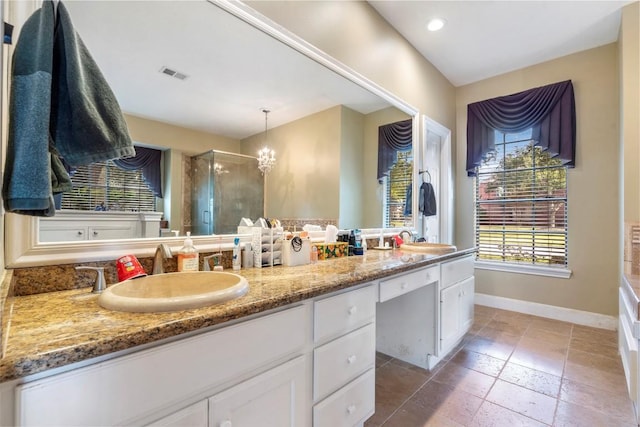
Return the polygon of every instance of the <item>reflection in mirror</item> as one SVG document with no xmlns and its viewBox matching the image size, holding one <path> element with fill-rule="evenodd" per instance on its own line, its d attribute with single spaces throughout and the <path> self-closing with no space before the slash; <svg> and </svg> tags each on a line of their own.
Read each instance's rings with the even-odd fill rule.
<svg viewBox="0 0 640 427">
<path fill-rule="evenodd" d="M 189 227 L 192 235 L 230 234 L 235 233 L 242 217 L 257 219 L 263 215 L 264 185 L 263 176 L 256 166 L 257 158 L 212 150 L 191 158 L 191 169 L 189 175 L 191 191 L 190 207 L 191 213 Z M 184 209 L 188 210 L 190 206 L 186 205 Z"/>
<path fill-rule="evenodd" d="M 183 205 L 190 192 L 183 179 L 193 156 L 212 150 L 255 156 L 264 145 L 264 108 L 269 108 L 269 147 L 276 150 L 278 160 L 265 185 L 265 217 L 332 220 L 341 227 L 380 227 L 382 223 L 382 201 L 379 184 L 375 176 L 378 126 L 415 116 L 415 109 L 379 86 L 355 73 L 239 2 L 210 3 L 206 1 L 172 2 L 150 0 L 121 2 L 105 1 L 74 1 L 67 4 L 74 26 L 87 45 L 121 104 L 135 146 L 162 149 L 163 199 L 157 199 L 156 210 L 166 222 L 158 223 L 158 228 L 177 230 L 182 236 L 190 224 L 191 214 Z M 74 259 L 80 254 L 103 258 L 112 251 L 151 249 L 158 238 L 81 244 L 40 243 L 37 220 L 8 214 L 8 239 L 19 243 L 8 249 L 6 265 L 34 265 Z M 182 81 L 162 71 L 165 66 L 186 76 Z"/>
</svg>

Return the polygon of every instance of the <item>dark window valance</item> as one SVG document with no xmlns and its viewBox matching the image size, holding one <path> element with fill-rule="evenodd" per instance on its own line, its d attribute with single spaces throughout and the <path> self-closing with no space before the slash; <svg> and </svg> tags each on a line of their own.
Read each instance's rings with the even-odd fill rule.
<svg viewBox="0 0 640 427">
<path fill-rule="evenodd" d="M 163 197 L 161 178 L 161 150 L 135 146 L 136 155 L 133 157 L 113 160 L 114 164 L 121 169 L 130 171 L 142 169 L 142 174 L 145 181 L 156 197 Z"/>
<path fill-rule="evenodd" d="M 476 167 L 480 165 L 483 156 L 494 149 L 495 131 L 506 133 L 516 133 L 532 127 L 532 138 L 536 145 L 547 151 L 554 157 L 559 157 L 565 166 L 575 167 L 576 119 L 574 94 L 571 80 L 561 82 L 509 95 L 474 103 L 468 105 L 467 132 L 467 162 L 466 167 L 468 176 L 474 176 Z"/>
<path fill-rule="evenodd" d="M 378 179 L 382 178 L 386 175 L 397 160 L 397 152 L 411 150 L 412 146 L 412 119 L 406 120 L 385 125 L 379 127 L 378 162 Z"/>
</svg>

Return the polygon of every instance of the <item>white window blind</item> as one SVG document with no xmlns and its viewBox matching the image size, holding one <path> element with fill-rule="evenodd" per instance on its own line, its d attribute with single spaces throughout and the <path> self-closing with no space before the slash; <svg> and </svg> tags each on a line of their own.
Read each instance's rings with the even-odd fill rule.
<svg viewBox="0 0 640 427">
<path fill-rule="evenodd" d="M 539 147 L 533 146 L 530 130 L 517 134 L 503 134 L 496 131 L 495 150 L 487 155 L 478 169 L 476 180 L 476 203 L 475 210 L 477 259 L 481 260 L 540 265 L 567 266 L 567 194 L 566 167 Z"/>
<path fill-rule="evenodd" d="M 410 185 L 412 185 L 413 169 L 413 163 L 412 150 L 397 153 L 397 161 L 390 170 L 389 174 L 386 178 L 384 212 L 384 221 L 385 227 L 399 227 L 412 226 L 412 214 L 405 215 L 405 209 L 406 203 L 411 204 L 411 200 L 406 200 L 407 192 Z"/>
<path fill-rule="evenodd" d="M 110 160 L 106 162 L 99 162 L 79 167 L 71 176 L 73 187 L 72 191 L 63 193 L 61 205 L 61 209 L 88 210 L 104 210 L 138 212 L 144 212 L 155 211 L 155 196 L 144 181 L 141 170 L 131 171 L 125 171 L 115 166 Z"/>
</svg>

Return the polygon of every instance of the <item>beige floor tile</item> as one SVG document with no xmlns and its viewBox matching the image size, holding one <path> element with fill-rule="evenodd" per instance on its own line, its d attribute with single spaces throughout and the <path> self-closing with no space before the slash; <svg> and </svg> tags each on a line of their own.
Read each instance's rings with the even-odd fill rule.
<svg viewBox="0 0 640 427">
<path fill-rule="evenodd" d="M 461 350 L 453 357 L 451 358 L 451 362 L 482 373 L 490 376 L 497 377 L 505 365 L 505 361 L 500 359 L 483 354 L 471 351 L 465 347 Z"/>
<path fill-rule="evenodd" d="M 573 363 L 574 362 L 567 361 L 564 372 L 564 378 L 599 388 L 604 392 L 619 393 L 619 394 L 626 393 L 626 380 L 624 375 L 611 373 Z"/>
<path fill-rule="evenodd" d="M 517 319 L 505 320 L 507 319 L 499 319 L 493 318 L 486 326 L 490 328 L 505 332 L 514 335 L 519 336 L 523 335 L 528 328 L 530 322 Z"/>
<path fill-rule="evenodd" d="M 415 393 L 427 380 L 427 374 L 421 372 L 417 370 L 407 369 L 395 363 L 388 363 L 376 370 L 376 406 L 375 413 L 371 419 L 372 425 L 380 425 L 399 407 Z"/>
<path fill-rule="evenodd" d="M 507 360 L 515 348 L 516 343 L 511 344 L 506 342 L 500 341 L 479 336 L 477 336 L 470 340 L 465 346 L 466 349 L 482 354 L 484 354 L 498 359 Z"/>
<path fill-rule="evenodd" d="M 484 401 L 479 410 L 470 424 L 470 426 L 475 427 L 541 427 L 546 425 L 523 415 L 487 401 Z"/>
<path fill-rule="evenodd" d="M 596 341 L 592 339 L 573 337 L 570 342 L 570 348 L 576 350 L 616 359 L 618 358 L 618 350 L 617 345 L 611 345 Z"/>
<path fill-rule="evenodd" d="M 617 332 L 609 330 L 594 328 L 586 326 L 578 325 L 574 325 L 572 332 L 572 338 L 584 338 L 588 340 L 594 341 L 609 345 L 616 346 L 617 344 Z"/>
<path fill-rule="evenodd" d="M 384 425 L 384 427 L 463 427 L 464 425 L 460 424 L 441 415 L 436 408 L 426 408 L 410 401 L 401 407 Z M 365 427 L 373 427 L 366 424 L 365 422 Z"/>
<path fill-rule="evenodd" d="M 613 358 L 578 350 L 572 347 L 570 347 L 568 354 L 567 361 L 576 364 L 608 373 L 620 375 L 625 375 L 620 357 Z"/>
<path fill-rule="evenodd" d="M 583 427 L 587 426 L 594 427 L 625 427 L 638 426 L 629 419 L 625 420 L 612 417 L 611 415 L 602 413 L 593 409 L 561 400 L 559 401 L 553 425 L 555 427 Z"/>
<path fill-rule="evenodd" d="M 496 379 L 494 377 L 487 375 L 454 363 L 447 363 L 432 379 L 432 380 L 449 386 L 456 390 L 461 390 L 481 398 L 485 397 Z"/>
<path fill-rule="evenodd" d="M 468 425 L 479 408 L 482 403 L 482 399 L 461 389 L 456 389 L 446 384 L 431 380 L 424 385 L 409 401 L 425 408 L 430 408 L 441 417 L 449 419 L 463 425 Z"/>
<path fill-rule="evenodd" d="M 550 319 L 539 317 L 533 317 L 533 318 L 530 324 L 530 329 L 541 330 L 552 332 L 555 334 L 566 336 L 570 336 L 572 332 L 573 326 L 571 323 Z"/>
<path fill-rule="evenodd" d="M 557 400 L 551 397 L 545 395 L 498 379 L 488 395 L 486 400 L 499 405 L 535 420 L 548 424 L 552 423 Z"/>
<path fill-rule="evenodd" d="M 614 392 L 608 391 L 604 393 L 602 389 L 567 379 L 563 379 L 560 394 L 560 400 L 572 403 L 589 408 L 607 414 L 612 417 L 620 419 L 631 419 L 633 416 L 633 406 L 631 401 L 625 393 Z"/>
<path fill-rule="evenodd" d="M 508 362 L 510 362 L 533 369 L 561 377 L 563 373 L 566 356 L 565 352 L 545 348 L 541 346 L 537 348 L 530 346 L 522 346 L 518 345 L 513 352 Z"/>
<path fill-rule="evenodd" d="M 548 346 L 552 346 L 566 351 L 569 347 L 570 343 L 570 335 L 565 335 L 556 333 L 552 331 L 530 327 L 523 335 L 523 339 L 526 343 L 530 341 L 533 342 L 537 341 L 538 343 L 541 342 Z"/>
<path fill-rule="evenodd" d="M 376 368 L 380 367 L 392 360 L 392 357 L 382 353 L 378 352 L 376 353 L 375 364 Z"/>
<path fill-rule="evenodd" d="M 541 371 L 536 370 L 510 362 L 508 362 L 502 371 L 499 378 L 503 380 L 557 399 L 560 389 L 561 381 L 561 377 L 557 376 Z"/>
<path fill-rule="evenodd" d="M 476 304 L 475 306 L 474 304 L 474 314 L 477 315 L 491 316 L 492 317 L 494 316 L 497 310 L 494 308 L 486 306 Z"/>
</svg>

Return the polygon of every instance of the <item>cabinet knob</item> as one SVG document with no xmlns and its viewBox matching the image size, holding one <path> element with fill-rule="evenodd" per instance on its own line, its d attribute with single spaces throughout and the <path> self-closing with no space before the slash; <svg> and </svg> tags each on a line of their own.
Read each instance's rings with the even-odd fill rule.
<svg viewBox="0 0 640 427">
<path fill-rule="evenodd" d="M 83 232 L 82 231 L 78 231 L 77 234 L 78 236 L 82 236 L 83 234 Z"/>
<path fill-rule="evenodd" d="M 219 427 L 232 427 L 232 422 L 229 420 L 224 420 L 226 421 L 222 421 L 219 425 Z"/>
<path fill-rule="evenodd" d="M 356 405 L 352 404 L 348 406 L 347 409 L 348 414 L 353 414 L 356 410 Z"/>
<path fill-rule="evenodd" d="M 357 311 L 357 306 L 351 306 L 348 311 L 349 316 L 350 315 L 354 315 Z"/>
<path fill-rule="evenodd" d="M 96 236 L 100 233 L 97 231 L 93 231 L 93 235 Z"/>
<path fill-rule="evenodd" d="M 351 364 L 355 363 L 357 359 L 356 355 L 352 355 L 347 358 L 348 363 Z"/>
</svg>

